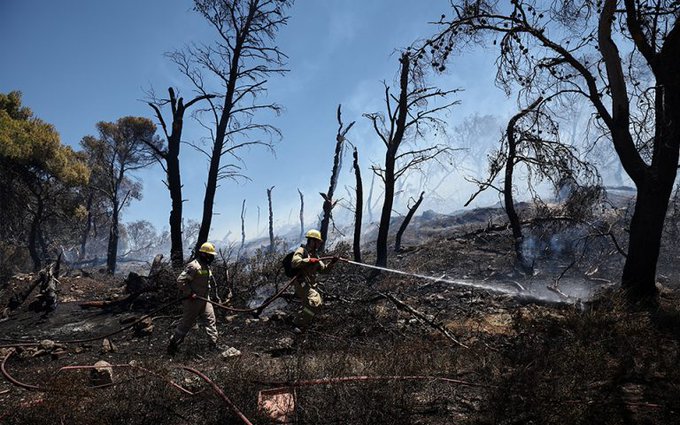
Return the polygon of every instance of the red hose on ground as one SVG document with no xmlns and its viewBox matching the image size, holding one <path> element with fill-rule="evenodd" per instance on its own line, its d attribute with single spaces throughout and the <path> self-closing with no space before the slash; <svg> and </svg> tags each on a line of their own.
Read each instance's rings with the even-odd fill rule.
<svg viewBox="0 0 680 425">
<path fill-rule="evenodd" d="M 180 366 L 180 368 L 193 373 L 200 377 L 212 387 L 213 391 L 221 397 L 238 417 L 241 419 L 244 424 L 249 425 L 253 425 L 252 423 L 240 410 L 224 393 L 222 389 L 218 386 L 209 378 L 201 372 L 193 368 L 185 366 Z"/>
</svg>

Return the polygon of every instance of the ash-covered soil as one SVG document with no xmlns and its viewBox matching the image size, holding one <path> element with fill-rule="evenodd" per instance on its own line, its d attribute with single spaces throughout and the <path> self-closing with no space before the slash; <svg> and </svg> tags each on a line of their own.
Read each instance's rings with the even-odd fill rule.
<svg viewBox="0 0 680 425">
<path fill-rule="evenodd" d="M 584 249 L 540 254 L 532 276 L 516 271 L 510 231 L 490 227 L 482 214 L 478 224 L 465 219 L 456 227 L 432 220 L 407 234 L 404 252 L 392 254 L 388 266 L 410 275 L 383 272 L 377 278 L 367 279 L 372 270 L 340 262 L 332 273 L 322 277 L 323 310 L 314 324 L 304 335 L 295 333 L 287 318 L 300 307 L 290 290 L 259 316 L 217 310 L 221 352 L 212 352 L 202 328 L 192 330 L 176 356 L 166 354 L 167 340 L 182 311 L 169 292 L 175 276 L 169 272 L 158 278 L 158 291 L 147 292 L 126 303 L 124 279 L 93 272 L 85 276 L 74 271 L 60 278 L 58 310 L 46 315 L 28 311 L 29 299 L 0 323 L 5 374 L 0 384 L 0 424 L 54 423 L 87 424 L 282 423 L 328 424 L 575 423 L 680 423 L 680 373 L 677 369 L 680 319 L 673 267 L 667 265 L 658 307 L 632 308 L 622 301 L 615 288 L 622 259 L 603 239 Z M 217 276 L 235 292 L 230 306 L 245 307 L 257 304 L 285 283 L 278 260 L 261 254 L 246 264 L 220 266 L 230 273 Z M 61 369 L 66 366 L 91 366 L 102 359 L 114 366 L 112 383 L 96 387 L 90 369 Z M 3 288 L 2 298 L 31 282 L 32 276 L 17 276 Z M 266 408 L 266 400 L 293 401 L 294 405 L 279 402 L 279 417 Z M 110 306 L 81 308 L 83 301 L 106 300 Z M 112 333 L 152 312 L 143 325 Z M 208 376 L 214 386 L 182 367 L 190 367 Z M 241 418 L 215 388 L 240 410 Z M 347 257 L 347 246 L 337 251 Z"/>
</svg>

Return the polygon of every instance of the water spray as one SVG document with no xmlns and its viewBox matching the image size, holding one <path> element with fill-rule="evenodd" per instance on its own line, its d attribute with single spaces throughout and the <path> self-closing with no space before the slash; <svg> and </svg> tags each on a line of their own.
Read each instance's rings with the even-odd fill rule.
<svg viewBox="0 0 680 425">
<path fill-rule="evenodd" d="M 432 281 L 436 283 L 440 282 L 458 286 L 462 286 L 488 290 L 505 294 L 518 294 L 521 292 L 516 289 L 502 288 L 486 284 L 473 282 L 462 280 L 455 280 L 433 277 L 435 276 L 429 276 L 416 273 L 410 273 L 399 270 L 362 263 L 343 258 L 340 258 L 341 261 L 363 267 L 387 272 L 406 276 L 410 276 Z"/>
</svg>

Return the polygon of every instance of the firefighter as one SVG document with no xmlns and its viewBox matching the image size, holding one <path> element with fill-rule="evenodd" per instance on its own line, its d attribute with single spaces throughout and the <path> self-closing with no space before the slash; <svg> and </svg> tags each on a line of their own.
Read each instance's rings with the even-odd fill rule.
<svg viewBox="0 0 680 425">
<path fill-rule="evenodd" d="M 315 316 L 319 313 L 322 302 L 321 296 L 317 289 L 316 276 L 317 272 L 327 273 L 338 260 L 338 257 L 334 257 L 328 265 L 320 259 L 317 252 L 323 242 L 321 234 L 318 230 L 308 230 L 305 235 L 307 239 L 306 244 L 299 247 L 294 253 L 292 259 L 292 268 L 297 271 L 297 277 L 294 284 L 296 296 L 302 301 L 302 308 L 298 313 L 293 322 L 296 327 L 294 331 L 299 334 L 308 327 L 312 322 Z"/>
<path fill-rule="evenodd" d="M 184 298 L 183 303 L 183 315 L 181 320 L 170 339 L 167 350 L 170 355 L 174 355 L 188 332 L 194 325 L 199 317 L 202 316 L 206 332 L 210 340 L 210 347 L 214 350 L 220 350 L 217 343 L 218 335 L 216 327 L 216 322 L 213 305 L 196 297 L 210 298 L 210 282 L 213 281 L 210 266 L 217 254 L 213 244 L 207 242 L 201 245 L 195 260 L 191 261 L 177 279 L 180 293 Z"/>
</svg>

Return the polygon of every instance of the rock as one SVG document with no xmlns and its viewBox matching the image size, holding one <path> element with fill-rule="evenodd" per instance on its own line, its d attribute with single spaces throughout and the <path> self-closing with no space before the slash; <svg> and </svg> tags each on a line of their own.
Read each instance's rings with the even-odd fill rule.
<svg viewBox="0 0 680 425">
<path fill-rule="evenodd" d="M 235 320 L 237 317 L 238 319 L 238 315 L 228 315 L 230 316 L 226 316 L 225 319 L 227 322 L 231 322 Z"/>
<path fill-rule="evenodd" d="M 270 316 L 269 315 L 271 321 L 284 321 L 287 316 L 288 315 L 284 312 L 280 310 L 274 310 Z"/>
<path fill-rule="evenodd" d="M 149 317 L 147 317 L 142 320 L 136 323 L 134 327 L 135 333 L 138 336 L 145 336 L 153 334 L 154 327 L 153 320 Z"/>
<path fill-rule="evenodd" d="M 275 342 L 275 347 L 279 349 L 289 349 L 293 347 L 294 343 L 294 339 L 290 337 L 281 337 L 283 338 L 278 338 Z"/>
<path fill-rule="evenodd" d="M 102 341 L 102 345 L 101 352 L 104 353 L 114 352 L 118 350 L 117 349 L 115 345 L 107 338 L 106 338 Z"/>
<path fill-rule="evenodd" d="M 40 341 L 40 348 L 44 350 L 50 350 L 54 349 L 56 345 L 54 341 L 47 339 Z"/>
<path fill-rule="evenodd" d="M 94 364 L 95 369 L 91 369 L 90 376 L 90 385 L 95 386 L 104 385 L 113 383 L 113 369 L 110 363 L 100 360 Z"/>
<path fill-rule="evenodd" d="M 241 356 L 242 353 L 237 349 L 233 347 L 229 347 L 229 348 L 221 353 L 221 356 L 226 359 L 227 358 Z"/>
<path fill-rule="evenodd" d="M 255 319 L 249 318 L 245 320 L 245 323 L 248 324 L 252 323 L 256 323 L 260 321 L 259 319 Z"/>
</svg>

